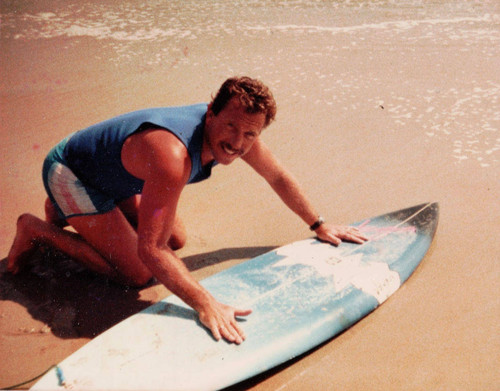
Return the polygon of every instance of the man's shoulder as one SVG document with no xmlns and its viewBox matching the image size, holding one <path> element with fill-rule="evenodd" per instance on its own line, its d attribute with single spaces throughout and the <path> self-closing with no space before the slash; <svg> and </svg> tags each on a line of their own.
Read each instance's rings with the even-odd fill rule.
<svg viewBox="0 0 500 391">
<path fill-rule="evenodd" d="M 131 136 L 124 145 L 122 156 L 124 166 L 135 175 L 145 180 L 151 175 L 155 176 L 160 175 L 167 177 L 171 180 L 184 180 L 185 175 L 189 176 L 191 168 L 191 163 L 188 150 L 184 143 L 172 133 L 161 128 L 151 127 Z"/>
<path fill-rule="evenodd" d="M 205 115 L 207 111 L 208 105 L 207 103 L 196 103 L 196 104 L 177 106 L 159 107 L 143 110 L 143 112 L 148 113 L 164 120 L 171 120 L 192 121 L 199 122 Z"/>
</svg>

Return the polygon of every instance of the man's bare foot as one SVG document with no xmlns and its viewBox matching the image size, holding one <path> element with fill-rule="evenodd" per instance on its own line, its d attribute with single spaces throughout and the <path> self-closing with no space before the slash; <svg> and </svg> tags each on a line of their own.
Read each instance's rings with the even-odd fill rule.
<svg viewBox="0 0 500 391">
<path fill-rule="evenodd" d="M 33 234 L 33 228 L 38 225 L 39 225 L 40 219 L 30 214 L 23 214 L 18 218 L 17 223 L 16 237 L 15 238 L 7 258 L 7 270 L 16 275 L 24 266 L 26 262 L 39 246 Z"/>
</svg>

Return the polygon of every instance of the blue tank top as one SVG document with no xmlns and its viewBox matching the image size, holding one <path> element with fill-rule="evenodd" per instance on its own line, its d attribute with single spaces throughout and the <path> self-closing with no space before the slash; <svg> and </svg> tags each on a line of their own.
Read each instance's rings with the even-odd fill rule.
<svg viewBox="0 0 500 391">
<path fill-rule="evenodd" d="M 211 170 L 215 162 L 202 167 L 201 158 L 201 153 L 203 138 L 204 121 L 207 110 L 207 104 L 198 104 L 189 106 L 145 109 L 122 115 L 91 126 L 75 133 L 68 141 L 63 152 L 63 156 L 68 166 L 84 184 L 93 187 L 117 200 L 122 200 L 142 192 L 144 181 L 128 173 L 121 163 L 121 152 L 124 141 L 133 133 L 148 126 L 160 127 L 174 134 L 186 147 L 190 155 L 192 167 L 188 183 L 194 183 L 208 178 L 211 174 Z"/>
</svg>

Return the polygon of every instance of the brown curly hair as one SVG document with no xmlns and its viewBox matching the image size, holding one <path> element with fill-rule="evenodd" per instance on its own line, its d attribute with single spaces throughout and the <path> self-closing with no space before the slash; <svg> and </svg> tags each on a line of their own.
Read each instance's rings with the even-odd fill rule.
<svg viewBox="0 0 500 391">
<path fill-rule="evenodd" d="M 265 114 L 266 119 L 263 127 L 267 127 L 275 118 L 277 109 L 276 103 L 270 89 L 259 80 L 244 76 L 242 77 L 233 77 L 226 80 L 222 85 L 216 95 L 213 99 L 211 105 L 212 112 L 216 115 L 223 110 L 226 105 L 233 97 L 237 97 L 247 113 L 252 114 L 261 113 Z"/>
</svg>

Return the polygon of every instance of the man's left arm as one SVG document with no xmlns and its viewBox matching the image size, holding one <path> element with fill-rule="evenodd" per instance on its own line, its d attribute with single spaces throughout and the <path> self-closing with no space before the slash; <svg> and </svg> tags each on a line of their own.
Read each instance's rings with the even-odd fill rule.
<svg viewBox="0 0 500 391">
<path fill-rule="evenodd" d="M 300 217 L 309 226 L 313 228 L 316 225 L 315 231 L 319 239 L 338 245 L 344 240 L 362 244 L 367 238 L 354 227 L 342 226 L 338 226 L 326 223 L 322 223 L 319 219 L 319 215 L 307 197 L 297 181 L 292 175 L 277 159 L 267 147 L 260 139 L 256 140 L 251 149 L 243 158 L 251 167 L 265 179 L 288 207 Z"/>
</svg>

